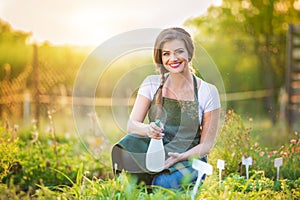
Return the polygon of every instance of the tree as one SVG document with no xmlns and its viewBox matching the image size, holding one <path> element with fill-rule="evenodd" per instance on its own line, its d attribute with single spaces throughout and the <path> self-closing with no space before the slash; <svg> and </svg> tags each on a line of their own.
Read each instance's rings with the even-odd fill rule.
<svg viewBox="0 0 300 200">
<path fill-rule="evenodd" d="M 28 33 L 21 31 L 13 30 L 9 23 L 5 22 L 0 19 L 0 68 L 1 66 L 0 75 L 0 81 L 6 76 L 5 65 L 9 64 L 12 68 L 9 79 L 15 78 L 24 70 L 24 66 L 30 64 L 32 57 L 32 48 L 26 44 L 32 33 Z"/>
<path fill-rule="evenodd" d="M 286 34 L 289 23 L 300 23 L 300 15 L 298 2 L 294 0 L 223 0 L 221 7 L 211 7 L 205 15 L 190 20 L 186 23 L 197 28 L 201 34 L 212 34 L 219 38 L 226 36 L 230 36 L 229 40 L 232 40 L 236 47 L 242 47 L 243 51 L 255 56 L 259 65 L 261 77 L 265 88 L 271 91 L 266 99 L 266 107 L 272 121 L 274 124 L 276 121 L 276 100 L 279 93 L 279 89 L 284 83 L 284 79 L 286 56 Z"/>
</svg>

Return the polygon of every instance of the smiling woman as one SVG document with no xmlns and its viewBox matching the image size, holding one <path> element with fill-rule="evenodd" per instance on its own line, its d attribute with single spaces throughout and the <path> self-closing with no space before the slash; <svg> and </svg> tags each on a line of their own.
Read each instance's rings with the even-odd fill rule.
<svg viewBox="0 0 300 200">
<path fill-rule="evenodd" d="M 208 154 L 213 145 L 217 133 L 220 111 L 220 101 L 217 88 L 193 74 L 189 66 L 194 54 L 194 46 L 191 35 L 182 28 L 176 27 L 162 30 L 158 35 L 155 41 L 153 55 L 156 67 L 160 74 L 147 76 L 140 87 L 127 124 L 127 135 L 124 137 L 113 147 L 112 154 L 113 167 L 115 172 L 127 171 L 138 177 L 139 181 L 143 181 L 148 185 L 153 185 L 177 189 L 183 186 L 183 179 L 185 179 L 187 184 L 193 183 L 197 178 L 197 172 L 191 167 L 191 160 L 195 158 L 206 162 Z M 164 165 L 159 167 L 160 171 L 147 168 L 148 158 L 156 156 L 149 156 L 148 152 L 152 139 L 162 141 L 164 146 L 165 155 L 161 155 L 165 158 Z M 144 119 L 148 116 L 149 122 Z"/>
</svg>

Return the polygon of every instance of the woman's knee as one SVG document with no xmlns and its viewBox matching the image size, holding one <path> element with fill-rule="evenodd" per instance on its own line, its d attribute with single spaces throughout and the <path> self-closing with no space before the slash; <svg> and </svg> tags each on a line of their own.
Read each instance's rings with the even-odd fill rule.
<svg viewBox="0 0 300 200">
<path fill-rule="evenodd" d="M 175 172 L 174 172 L 170 174 L 162 174 L 155 176 L 152 182 L 153 185 L 160 186 L 166 188 L 170 188 L 177 189 L 183 186 L 184 185 L 193 183 L 196 181 L 198 174 L 196 170 L 195 171 L 192 167 L 188 167 Z"/>
<path fill-rule="evenodd" d="M 178 171 L 177 171 L 170 174 L 162 174 L 155 176 L 152 182 L 153 185 L 160 186 L 166 188 L 170 188 L 177 189 L 181 187 L 181 181 L 183 177 L 182 173 Z"/>
<path fill-rule="evenodd" d="M 178 188 L 178 183 L 177 185 L 176 180 L 172 179 L 170 179 L 169 175 L 165 174 L 160 174 L 162 175 L 159 175 L 155 177 L 154 178 L 152 182 L 152 185 L 159 186 L 166 188 Z"/>
</svg>

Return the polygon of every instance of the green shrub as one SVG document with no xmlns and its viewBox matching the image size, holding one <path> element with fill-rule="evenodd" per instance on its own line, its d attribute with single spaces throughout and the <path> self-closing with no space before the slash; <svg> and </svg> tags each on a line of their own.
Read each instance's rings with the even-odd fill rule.
<svg viewBox="0 0 300 200">
<path fill-rule="evenodd" d="M 3 178 L 6 177 L 11 170 L 14 170 L 14 166 L 18 163 L 18 160 L 16 156 L 20 151 L 20 150 L 17 144 L 18 142 L 18 138 L 13 139 L 11 133 L 7 132 L 5 129 L 0 127 L 0 174 L 0 183 Z"/>
<path fill-rule="evenodd" d="M 90 176 L 101 177 L 106 177 L 110 168 L 108 164 L 109 159 L 107 159 L 108 155 L 104 154 L 101 158 L 96 159 L 86 150 L 79 145 L 76 144 L 77 140 L 73 139 L 70 139 L 64 143 L 58 141 L 64 141 L 51 137 L 48 133 L 48 139 L 39 140 L 38 134 L 29 140 L 23 141 L 18 138 L 11 140 L 11 134 L 2 130 L 0 133 L 1 134 L 0 143 L 0 153 L 1 157 L 0 166 L 1 172 L 0 174 L 1 182 L 6 184 L 10 188 L 14 188 L 23 191 L 31 191 L 36 189 L 38 185 L 43 185 L 50 188 L 54 188 L 58 185 L 66 185 L 71 186 L 73 181 L 75 180 L 81 163 L 83 163 L 84 168 L 83 170 L 90 172 Z"/>
<path fill-rule="evenodd" d="M 300 134 L 295 133 L 293 139 L 289 141 L 282 141 L 282 146 L 278 149 L 271 150 L 267 148 L 263 148 L 251 135 L 251 127 L 246 127 L 241 117 L 230 109 L 225 116 L 225 123 L 221 130 L 216 143 L 209 157 L 209 162 L 213 164 L 216 168 L 216 160 L 221 159 L 225 161 L 226 165 L 223 171 L 223 177 L 233 173 L 238 173 L 241 175 L 245 175 L 245 166 L 242 166 L 241 159 L 242 161 L 242 156 L 251 156 L 254 163 L 250 166 L 250 170 L 263 171 L 265 172 L 265 176 L 272 179 L 276 179 L 276 169 L 274 166 L 274 158 L 283 157 L 283 164 L 280 170 L 280 177 L 284 179 L 297 180 L 300 176 Z"/>
<path fill-rule="evenodd" d="M 283 145 L 278 149 L 270 150 L 267 148 L 262 149 L 256 141 L 251 147 L 252 155 L 255 161 L 253 167 L 255 169 L 263 170 L 266 172 L 266 176 L 270 178 L 276 179 L 276 170 L 277 170 L 274 166 L 274 162 L 275 158 L 283 157 L 283 164 L 280 168 L 280 177 L 284 179 L 295 180 L 299 178 L 300 176 L 300 135 L 296 132 L 294 134 L 294 138 L 289 141 L 283 141 L 284 145 Z"/>
<path fill-rule="evenodd" d="M 242 173 L 242 168 L 241 164 L 242 156 L 251 156 L 249 151 L 250 149 L 250 129 L 246 128 L 241 117 L 230 109 L 225 116 L 225 123 L 220 132 L 218 136 L 217 141 L 211 153 L 210 152 L 209 162 L 215 165 L 217 159 L 221 159 L 225 161 L 225 165 L 224 176 L 234 173 L 238 172 Z"/>
</svg>

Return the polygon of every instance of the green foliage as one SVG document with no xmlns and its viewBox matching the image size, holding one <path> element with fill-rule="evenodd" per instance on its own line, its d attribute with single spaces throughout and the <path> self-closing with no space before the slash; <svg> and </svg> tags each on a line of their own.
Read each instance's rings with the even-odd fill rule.
<svg viewBox="0 0 300 200">
<path fill-rule="evenodd" d="M 264 172 L 260 171 L 253 171 L 252 170 L 253 174 L 248 181 L 244 178 L 246 177 L 242 177 L 235 173 L 231 174 L 222 182 L 221 191 L 223 190 L 225 194 L 229 195 L 230 199 L 236 197 L 242 198 L 247 197 L 251 199 L 297 199 L 299 195 L 299 180 L 289 181 L 285 179 L 278 181 L 274 181 L 264 176 Z M 231 193 L 228 191 L 232 191 Z"/>
<path fill-rule="evenodd" d="M 26 152 L 20 152 L 18 156 L 19 160 L 18 167 L 15 171 L 10 173 L 4 180 L 9 185 L 12 178 L 14 184 L 16 184 L 20 186 L 22 190 L 27 190 L 30 188 L 28 187 L 35 188 L 36 184 L 40 184 L 42 183 L 48 186 L 52 186 L 58 183 L 64 185 L 68 185 L 70 184 L 68 180 L 52 169 L 55 168 L 66 172 L 70 177 L 74 179 L 75 173 L 78 169 L 77 164 L 72 162 L 74 160 L 66 155 L 68 151 L 72 151 L 68 145 L 59 145 L 56 154 L 52 148 L 47 148 L 43 145 L 33 144 L 29 144 Z"/>
<path fill-rule="evenodd" d="M 13 69 L 10 73 L 11 77 L 13 78 L 17 76 L 23 69 L 26 65 L 30 63 L 32 55 L 32 48 L 26 44 L 26 43 L 30 36 L 30 33 L 26 33 L 22 31 L 17 31 L 13 30 L 9 24 L 1 20 L 0 21 L 0 64 L 1 68 L 0 75 L 0 80 L 4 79 L 5 73 L 5 72 L 2 66 L 5 64 L 9 64 L 15 67 Z"/>
<path fill-rule="evenodd" d="M 124 173 L 113 179 L 109 177 L 110 165 L 104 152 L 99 160 L 92 159 L 91 155 L 77 146 L 78 141 L 74 138 L 64 139 L 59 136 L 55 136 L 55 141 L 51 134 L 36 136 L 33 129 L 21 134 L 11 134 L 2 129 L 1 145 L 10 148 L 1 148 L 0 152 L 4 157 L 6 161 L 1 163 L 2 167 L 8 165 L 2 163 L 12 163 L 6 172 L 2 169 L 1 174 L 3 178 L 0 184 L 0 199 L 7 199 L 118 199 L 168 199 L 189 199 L 193 188 L 192 184 L 180 190 L 171 190 L 155 186 L 149 187 L 142 183 L 138 184 L 136 178 Z M 209 163 L 215 163 L 216 159 L 224 159 L 226 163 L 222 181 L 220 185 L 216 174 L 208 176 L 197 192 L 196 199 L 296 199 L 300 197 L 300 181 L 298 172 L 299 160 L 299 136 L 296 132 L 293 138 L 286 147 L 281 147 L 278 154 L 284 157 L 284 163 L 281 169 L 281 177 L 279 181 L 275 181 L 274 174 L 273 159 L 278 155 L 272 151 L 275 157 L 264 157 L 267 153 L 262 156 L 260 146 L 251 136 L 251 129 L 246 127 L 241 117 L 232 111 L 228 111 L 226 117 L 226 121 L 219 136 L 218 141 L 209 157 Z M 242 155 L 252 156 L 254 161 L 250 169 L 250 177 L 247 181 L 239 166 Z M 18 135 L 25 135 L 17 138 Z M 30 134 L 35 137 L 30 138 Z M 10 138 L 14 138 L 13 143 Z"/>
<path fill-rule="evenodd" d="M 17 144 L 18 143 L 18 139 L 13 139 L 11 133 L 7 132 L 4 128 L 0 128 L 0 174 L 0 180 L 1 180 L 8 175 L 11 170 L 13 170 L 13 169 L 16 164 L 18 160 L 15 155 L 19 153 L 21 151 L 20 150 Z"/>
<path fill-rule="evenodd" d="M 223 126 L 217 139 L 216 145 L 210 155 L 210 162 L 215 164 L 217 159 L 225 160 L 226 166 L 224 172 L 224 177 L 237 172 L 241 175 L 245 175 L 245 167 L 241 165 L 242 156 L 246 157 L 251 156 L 253 160 L 253 164 L 250 169 L 258 171 L 264 171 L 267 178 L 276 179 L 276 169 L 274 166 L 274 159 L 276 158 L 283 157 L 283 165 L 280 169 L 280 174 L 281 178 L 292 180 L 297 180 L 300 176 L 300 154 L 300 137 L 298 133 L 294 133 L 293 139 L 281 142 L 286 145 L 282 145 L 277 149 L 270 149 L 259 144 L 253 136 L 251 132 L 251 127 L 246 127 L 240 115 L 229 109 L 225 117 L 225 123 Z"/>
<path fill-rule="evenodd" d="M 254 165 L 255 169 L 266 170 L 266 176 L 269 177 L 276 178 L 276 169 L 274 166 L 274 159 L 281 157 L 283 158 L 283 164 L 280 170 L 280 176 L 286 179 L 295 180 L 300 177 L 300 138 L 299 134 L 295 131 L 293 139 L 284 143 L 286 145 L 283 145 L 277 149 L 262 148 L 258 142 L 254 142 L 254 143 L 251 147 L 252 154 L 254 161 L 255 159 Z"/>
<path fill-rule="evenodd" d="M 123 173 L 118 177 L 119 178 L 106 180 L 98 179 L 89 179 L 84 176 L 81 182 L 80 181 L 76 187 L 65 187 L 58 192 L 54 192 L 45 187 L 41 186 L 34 196 L 37 198 L 45 197 L 45 196 L 51 199 L 57 195 L 63 199 L 103 199 L 142 199 L 149 200 L 160 199 L 164 200 L 183 199 L 190 199 L 193 186 L 180 190 L 172 190 L 159 187 L 148 187 L 141 183 L 142 184 L 137 185 L 136 179 L 127 174 Z M 299 186 L 300 180 L 292 181 L 283 180 L 279 181 L 274 181 L 266 178 L 262 172 L 254 172 L 250 179 L 248 180 L 236 174 L 231 174 L 223 181 L 221 186 L 209 180 L 205 181 L 200 187 L 195 199 L 259 199 L 298 199 L 300 190 Z"/>
<path fill-rule="evenodd" d="M 251 156 L 250 149 L 250 129 L 245 127 L 244 123 L 241 117 L 233 111 L 229 110 L 225 117 L 225 123 L 220 132 L 218 136 L 216 144 L 210 156 L 216 159 L 221 159 L 226 161 L 226 169 L 225 176 L 238 171 L 241 172 L 241 161 L 243 156 L 248 157 L 246 156 Z"/>
<path fill-rule="evenodd" d="M 277 102 L 279 92 L 279 88 L 285 84 L 286 49 L 286 35 L 289 23 L 300 23 L 299 10 L 296 10 L 294 0 L 274 0 L 270 1 L 252 0 L 223 0 L 221 6 L 215 7 L 211 7 L 206 14 L 195 18 L 192 18 L 186 22 L 186 25 L 191 27 L 196 30 L 195 39 L 200 41 L 210 54 L 221 72 L 227 92 L 244 91 L 262 89 L 271 89 L 271 95 L 267 97 L 268 101 L 259 101 L 261 105 L 265 104 L 265 107 L 258 107 L 257 104 L 245 102 L 242 106 L 240 102 L 231 102 L 227 107 L 244 112 L 265 114 L 269 114 L 273 123 L 276 121 L 276 112 L 279 110 Z"/>
<path fill-rule="evenodd" d="M 91 176 L 100 177 L 105 177 L 110 175 L 106 172 L 110 169 L 106 160 L 105 153 L 100 159 L 94 159 L 91 154 L 81 147 L 75 144 L 75 138 L 67 140 L 55 139 L 49 135 L 47 140 L 39 140 L 37 135 L 33 134 L 33 138 L 25 140 L 23 141 L 16 137 L 14 141 L 11 141 L 11 134 L 1 130 L 0 153 L 1 157 L 0 168 L 1 183 L 5 183 L 8 188 L 14 188 L 20 191 L 31 191 L 37 189 L 37 185 L 42 185 L 53 189 L 58 185 L 71 186 L 73 187 L 74 182 L 77 184 L 80 170 L 88 170 Z M 85 165 L 80 165 L 81 162 Z"/>
</svg>

